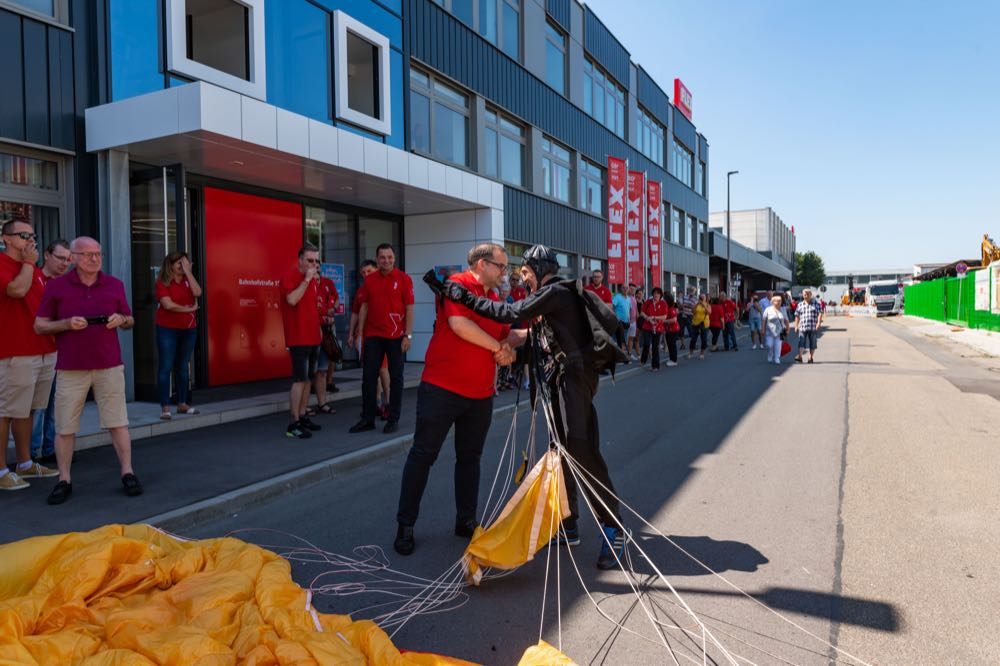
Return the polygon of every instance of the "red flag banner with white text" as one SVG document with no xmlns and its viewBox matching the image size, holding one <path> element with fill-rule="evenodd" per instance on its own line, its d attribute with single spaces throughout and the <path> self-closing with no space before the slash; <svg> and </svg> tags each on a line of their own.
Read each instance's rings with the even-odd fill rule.
<svg viewBox="0 0 1000 666">
<path fill-rule="evenodd" d="M 626 248 L 627 276 L 628 282 L 640 285 L 644 285 L 644 257 L 643 242 L 645 223 L 645 172 L 629 171 L 626 199 Z"/>
<path fill-rule="evenodd" d="M 662 221 L 661 213 L 662 209 L 661 183 L 656 181 L 647 181 L 647 220 L 649 251 L 649 261 L 651 276 L 651 288 L 662 287 L 661 237 Z"/>
<path fill-rule="evenodd" d="M 626 161 L 618 158 L 608 157 L 608 273 L 607 280 L 609 284 L 626 284 L 625 246 L 625 219 Z"/>
</svg>

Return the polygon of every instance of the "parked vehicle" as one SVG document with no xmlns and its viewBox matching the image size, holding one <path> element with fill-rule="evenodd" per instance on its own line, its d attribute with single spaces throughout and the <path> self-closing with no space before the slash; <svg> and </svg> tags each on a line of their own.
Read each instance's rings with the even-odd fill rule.
<svg viewBox="0 0 1000 666">
<path fill-rule="evenodd" d="M 877 316 L 902 314 L 904 301 L 904 292 L 903 285 L 896 280 L 869 281 L 867 288 L 867 305 L 875 306 Z"/>
</svg>

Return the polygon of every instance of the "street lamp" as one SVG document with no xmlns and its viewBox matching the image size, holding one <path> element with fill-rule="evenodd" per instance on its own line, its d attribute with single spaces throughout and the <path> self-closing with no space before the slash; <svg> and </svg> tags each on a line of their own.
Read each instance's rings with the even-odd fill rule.
<svg viewBox="0 0 1000 666">
<path fill-rule="evenodd" d="M 730 298 L 732 298 L 732 282 L 731 259 L 731 231 L 730 208 L 730 180 L 731 176 L 739 173 L 739 171 L 729 171 L 727 174 L 727 197 L 726 220 L 727 250 L 727 292 Z"/>
</svg>

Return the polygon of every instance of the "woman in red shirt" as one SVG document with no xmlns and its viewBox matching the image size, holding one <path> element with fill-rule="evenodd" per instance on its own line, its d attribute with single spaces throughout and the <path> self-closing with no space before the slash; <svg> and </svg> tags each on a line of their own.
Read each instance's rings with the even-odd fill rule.
<svg viewBox="0 0 1000 666">
<path fill-rule="evenodd" d="M 666 316 L 664 320 L 666 342 L 669 359 L 666 364 L 668 368 L 677 366 L 677 342 L 680 335 L 679 313 L 676 303 L 675 298 L 673 294 L 667 294 L 665 298 L 666 306 Z"/>
<path fill-rule="evenodd" d="M 158 354 L 158 384 L 161 409 L 161 419 L 168 420 L 172 418 L 170 410 L 170 387 L 171 371 L 174 371 L 177 390 L 179 414 L 196 414 L 197 410 L 188 405 L 189 373 L 189 362 L 195 346 L 197 321 L 196 314 L 198 307 L 196 300 L 203 292 L 191 271 L 191 263 L 186 253 L 175 251 L 165 256 L 156 284 L 156 297 L 159 305 L 155 318 L 156 341 Z"/>
<path fill-rule="evenodd" d="M 711 307 L 709 317 L 709 322 L 712 338 L 712 344 L 711 351 L 715 353 L 718 349 L 717 342 L 723 328 L 723 324 L 725 316 L 725 309 L 718 297 L 711 299 Z"/>
<path fill-rule="evenodd" d="M 652 297 L 644 302 L 642 307 L 643 319 L 643 345 L 640 363 L 644 365 L 649 355 L 650 347 L 652 347 L 652 357 L 651 370 L 655 372 L 660 369 L 660 336 L 665 330 L 665 321 L 667 317 L 667 305 L 662 299 L 663 293 L 661 288 L 657 287 L 652 290 Z"/>
</svg>

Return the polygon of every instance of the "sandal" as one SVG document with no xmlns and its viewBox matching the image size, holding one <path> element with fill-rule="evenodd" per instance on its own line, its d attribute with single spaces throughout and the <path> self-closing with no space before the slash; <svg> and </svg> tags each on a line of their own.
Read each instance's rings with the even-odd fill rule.
<svg viewBox="0 0 1000 666">
<path fill-rule="evenodd" d="M 308 407 L 305 412 L 305 416 L 316 416 L 317 412 L 316 408 L 312 407 Z"/>
<path fill-rule="evenodd" d="M 332 404 L 328 402 L 319 407 L 319 413 L 330 415 L 335 413 L 335 409 L 330 405 Z"/>
<path fill-rule="evenodd" d="M 178 410 L 178 414 L 194 415 L 199 413 L 197 409 L 193 407 L 189 406 L 183 410 L 179 407 Z"/>
<path fill-rule="evenodd" d="M 162 420 L 170 420 L 172 419 L 172 415 L 170 411 L 168 410 L 162 410 L 159 418 Z"/>
</svg>

